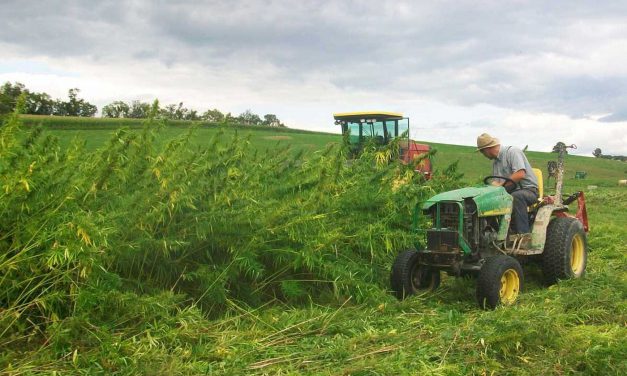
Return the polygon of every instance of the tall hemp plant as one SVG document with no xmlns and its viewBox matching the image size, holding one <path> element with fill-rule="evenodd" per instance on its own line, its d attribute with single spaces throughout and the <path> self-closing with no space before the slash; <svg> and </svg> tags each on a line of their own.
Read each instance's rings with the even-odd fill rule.
<svg viewBox="0 0 627 376">
<path fill-rule="evenodd" d="M 62 330 L 72 320 L 98 326 L 117 321 L 117 326 L 141 330 L 146 314 L 166 315 L 197 306 L 209 315 L 218 315 L 238 300 L 252 306 L 276 299 L 287 302 L 343 300 L 351 295 L 359 302 L 386 294 L 389 265 L 397 252 L 412 245 L 417 235 L 411 232 L 411 216 L 415 205 L 433 193 L 458 184 L 453 168 L 427 182 L 409 166 L 399 163 L 394 143 L 382 151 L 369 144 L 358 159 L 347 160 L 347 149 L 334 145 L 308 155 L 280 145 L 270 150 L 255 150 L 246 137 L 218 134 L 200 147 L 194 127 L 163 146 L 158 142 L 164 122 L 155 120 L 158 102 L 152 106 L 152 116 L 141 131 L 119 129 L 102 149 L 89 153 L 78 140 L 65 150 L 39 129 L 22 129 L 18 115 L 24 101 L 0 129 L 0 183 L 0 289 L 5 310 L 0 311 L 0 339 L 5 345 L 46 331 L 50 324 L 54 333 L 69 333 Z"/>
</svg>

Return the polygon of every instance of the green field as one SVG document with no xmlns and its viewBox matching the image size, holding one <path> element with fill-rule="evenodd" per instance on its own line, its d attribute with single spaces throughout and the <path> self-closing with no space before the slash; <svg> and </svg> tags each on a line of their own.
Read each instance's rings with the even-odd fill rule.
<svg viewBox="0 0 627 376">
<path fill-rule="evenodd" d="M 22 128 L 6 125 L 0 131 L 0 174 L 3 194 L 0 203 L 0 289 L 3 293 L 0 315 L 0 365 L 6 374 L 134 374 L 400 375 L 512 374 L 517 375 L 627 375 L 627 188 L 617 186 L 617 180 L 625 178 L 627 163 L 574 156 L 566 156 L 566 191 L 585 190 L 590 221 L 588 270 L 585 278 L 561 282 L 546 289 L 537 264 L 524 265 L 526 288 L 515 306 L 488 311 L 478 310 L 474 295 L 475 281 L 445 277 L 437 291 L 398 302 L 388 291 L 388 271 L 397 252 L 413 242 L 408 228 L 413 205 L 441 190 L 477 182 L 490 172 L 490 162 L 466 146 L 434 144 L 436 173 L 432 182 L 423 183 L 400 165 L 376 166 L 372 154 L 347 165 L 342 158 L 339 135 L 283 130 L 232 128 L 216 125 L 200 125 L 190 135 L 185 124 L 161 128 L 153 123 L 154 135 L 133 123 L 125 133 L 116 131 L 118 124 L 92 127 L 87 123 L 45 125 L 41 136 L 28 133 L 40 120 L 35 118 Z M 544 170 L 555 154 L 528 151 L 530 162 Z M 455 161 L 464 177 L 459 180 L 443 171 Z M 587 171 L 587 179 L 574 180 L 574 171 Z M 46 139 L 46 134 L 58 137 L 58 144 Z M 77 147 L 76 138 L 85 140 L 85 148 Z"/>
<path fill-rule="evenodd" d="M 288 143 L 294 150 L 304 149 L 308 152 L 322 149 L 328 144 L 341 143 L 341 136 L 337 134 L 304 131 L 293 129 L 277 129 L 265 127 L 235 126 L 224 126 L 219 124 L 183 121 L 168 121 L 168 126 L 163 129 L 157 142 L 161 145 L 181 134 L 183 130 L 194 125 L 199 128 L 192 143 L 205 146 L 218 131 L 224 132 L 224 138 L 228 139 L 236 133 L 250 137 L 251 144 L 255 149 L 264 150 Z M 58 137 L 62 146 L 67 146 L 75 137 L 84 140 L 88 150 L 93 150 L 104 145 L 119 127 L 128 127 L 135 130 L 141 129 L 143 120 L 135 119 L 62 118 L 46 116 L 23 115 L 25 125 L 32 127 L 39 125 L 44 126 L 48 133 Z M 619 161 L 568 155 L 565 161 L 565 179 L 567 185 L 582 189 L 589 185 L 596 185 L 610 187 L 618 185 L 616 181 L 627 178 L 627 164 Z M 459 171 L 465 174 L 465 181 L 478 183 L 490 170 L 491 162 L 475 151 L 475 147 L 434 143 L 427 139 L 419 141 L 429 144 L 438 151 L 434 159 L 436 168 L 444 168 L 455 161 L 459 162 Z M 526 153 L 532 165 L 541 169 L 546 173 L 547 161 L 556 160 L 556 154 L 543 152 L 530 151 Z M 576 171 L 585 171 L 587 175 L 585 180 L 578 180 L 574 178 Z M 330 124 L 330 128 L 335 126 Z"/>
</svg>

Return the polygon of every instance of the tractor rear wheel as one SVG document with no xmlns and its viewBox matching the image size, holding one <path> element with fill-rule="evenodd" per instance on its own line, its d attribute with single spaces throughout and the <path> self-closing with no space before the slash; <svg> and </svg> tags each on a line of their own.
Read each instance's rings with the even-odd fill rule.
<svg viewBox="0 0 627 376">
<path fill-rule="evenodd" d="M 487 258 L 481 269 L 477 283 L 476 292 L 477 300 L 480 307 L 484 309 L 494 309 L 499 305 L 510 305 L 514 303 L 523 287 L 523 274 L 522 269 L 518 261 L 514 257 L 503 255 L 498 255 Z"/>
<path fill-rule="evenodd" d="M 545 281 L 548 285 L 555 284 L 558 280 L 563 279 L 578 278 L 584 276 L 587 263 L 587 241 L 584 229 L 580 221 L 575 218 L 569 217 L 556 217 L 549 223 L 547 231 L 545 247 L 542 256 L 543 272 Z"/>
<path fill-rule="evenodd" d="M 419 264 L 420 253 L 414 250 L 407 250 L 398 255 L 392 267 L 391 274 L 391 286 L 395 296 L 400 300 L 404 299 L 409 296 L 424 291 L 429 291 L 434 290 L 440 285 L 440 271 L 432 268 L 428 266 Z"/>
</svg>

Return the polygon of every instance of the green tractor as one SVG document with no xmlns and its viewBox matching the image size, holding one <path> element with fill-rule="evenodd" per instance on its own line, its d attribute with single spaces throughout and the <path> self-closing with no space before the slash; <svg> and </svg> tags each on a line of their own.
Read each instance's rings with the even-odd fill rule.
<svg viewBox="0 0 627 376">
<path fill-rule="evenodd" d="M 587 243 L 588 221 L 583 192 L 577 192 L 562 200 L 563 159 L 566 149 L 565 145 L 559 153 L 555 195 L 543 196 L 542 172 L 538 169 L 533 169 L 538 179 L 540 189 L 538 202 L 528 208 L 532 235 L 508 235 L 513 200 L 505 187 L 490 185 L 492 179 L 509 180 L 505 177 L 489 176 L 484 179 L 484 186 L 464 188 L 438 194 L 416 207 L 413 220 L 415 232 L 426 236 L 426 248 L 417 242 L 415 248 L 400 253 L 393 264 L 391 274 L 391 287 L 397 298 L 403 299 L 410 295 L 435 289 L 439 286 L 441 271 L 453 276 L 477 276 L 476 296 L 479 306 L 485 309 L 493 309 L 499 305 L 511 305 L 516 301 L 524 281 L 521 262 L 533 260 L 541 262 L 545 283 L 552 284 L 561 279 L 578 278 L 584 275 L 587 262 Z M 431 227 L 425 230 L 418 228 L 420 214 L 426 215 L 430 219 Z M 577 213 L 571 214 L 568 205 L 577 200 Z"/>
<path fill-rule="evenodd" d="M 365 111 L 361 112 L 333 113 L 335 124 L 341 126 L 342 132 L 353 156 L 358 155 L 367 143 L 371 142 L 379 146 L 389 145 L 394 139 L 398 141 L 400 161 L 405 164 L 416 163 L 415 171 L 423 175 L 427 180 L 431 178 L 432 168 L 432 161 L 429 153 L 431 149 L 429 145 L 419 143 L 409 138 L 409 118 L 405 117 L 400 113 L 381 111 Z"/>
</svg>

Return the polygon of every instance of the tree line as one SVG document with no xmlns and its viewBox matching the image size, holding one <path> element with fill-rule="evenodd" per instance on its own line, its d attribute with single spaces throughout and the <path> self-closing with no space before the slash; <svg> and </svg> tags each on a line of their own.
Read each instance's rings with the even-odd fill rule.
<svg viewBox="0 0 627 376">
<path fill-rule="evenodd" d="M 602 154 L 602 150 L 600 148 L 596 148 L 592 153 L 592 155 L 596 158 L 608 159 L 615 160 L 619 160 L 624 162 L 627 161 L 627 156 L 618 155 L 612 156 L 614 155 L 604 155 Z M 559 152 L 562 148 L 567 155 L 569 153 L 565 147 L 567 146 L 562 142 L 557 142 L 555 146 L 553 147 L 552 152 L 555 153 L 559 153 Z"/>
<path fill-rule="evenodd" d="M 0 88 L 0 115 L 9 113 L 13 111 L 20 95 L 25 95 L 25 114 L 63 116 L 94 117 L 98 111 L 98 107 L 77 96 L 81 89 L 75 88 L 68 90 L 68 100 L 54 99 L 47 93 L 32 92 L 19 82 L 14 83 L 6 82 Z M 232 123 L 278 127 L 286 127 L 275 114 L 267 114 L 262 117 L 248 110 L 234 117 L 231 113 L 224 113 L 214 108 L 201 113 L 194 109 L 187 108 L 181 103 L 159 106 L 157 118 L 176 120 L 205 121 L 220 123 Z M 101 116 L 105 118 L 128 118 L 143 119 L 148 117 L 151 109 L 151 103 L 134 100 L 130 102 L 115 101 L 102 107 Z"/>
<path fill-rule="evenodd" d="M 625 162 L 627 161 L 627 156 L 618 155 L 612 156 L 614 155 L 605 155 L 603 154 L 601 149 L 600 148 L 596 148 L 592 153 L 595 158 L 618 160 Z"/>
<path fill-rule="evenodd" d="M 76 88 L 68 90 L 68 100 L 52 99 L 50 95 L 46 93 L 31 92 L 22 84 L 18 82 L 14 84 L 7 82 L 0 87 L 0 114 L 4 114 L 12 112 L 16 105 L 19 95 L 25 95 L 25 113 L 39 115 L 73 116 L 88 117 L 93 117 L 97 111 L 97 107 L 81 98 L 78 97 L 80 90 Z"/>
</svg>

